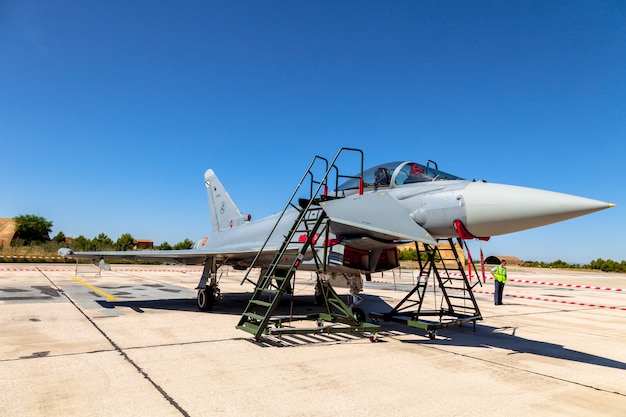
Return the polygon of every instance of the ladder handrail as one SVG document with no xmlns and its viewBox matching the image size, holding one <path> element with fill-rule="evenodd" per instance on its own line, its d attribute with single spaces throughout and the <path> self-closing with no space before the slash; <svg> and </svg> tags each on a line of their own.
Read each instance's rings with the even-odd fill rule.
<svg viewBox="0 0 626 417">
<path fill-rule="evenodd" d="M 266 329 L 277 306 L 300 265 L 307 251 L 311 248 L 318 273 L 326 270 L 326 259 L 320 260 L 315 250 L 315 245 L 319 240 L 318 230 L 324 223 L 324 229 L 320 232 L 328 234 L 330 226 L 330 220 L 319 203 L 322 198 L 319 192 L 323 189 L 323 196 L 326 197 L 329 177 L 330 173 L 335 170 L 335 180 L 338 184 L 339 171 L 336 164 L 338 158 L 345 149 L 341 147 L 330 164 L 326 158 L 315 156 L 306 170 L 262 246 L 256 255 L 243 279 L 242 284 L 246 281 L 252 282 L 248 277 L 251 271 L 276 231 L 280 222 L 290 206 L 294 207 L 299 213 L 273 258 L 261 275 L 255 285 L 255 291 L 244 311 L 237 327 L 254 334 L 257 340 Z M 297 195 L 307 177 L 310 177 L 310 192 L 308 201 L 294 204 Z M 325 161 L 325 170 L 321 180 L 317 182 L 312 169 L 318 160 Z M 298 255 L 285 262 L 280 262 L 291 246 L 294 250 L 298 247 Z M 306 239 L 302 240 L 294 238 L 298 232 L 306 232 Z M 264 293 L 271 294 L 271 301 L 260 300 Z M 363 152 L 358 150 L 361 154 L 361 168 L 363 165 Z M 361 169 L 360 175 L 362 179 L 363 174 Z"/>
<path fill-rule="evenodd" d="M 316 155 L 311 162 L 295 188 L 288 202 L 285 206 L 260 249 L 255 256 L 241 282 L 241 284 L 247 280 L 249 281 L 248 277 L 252 269 L 256 264 L 258 260 L 277 228 L 284 215 L 290 206 L 297 207 L 292 203 L 305 180 L 309 174 L 311 177 L 311 189 L 309 199 L 306 206 L 301 209 L 300 214 L 296 220 L 297 224 L 301 223 L 304 216 L 314 202 L 314 198 L 318 195 L 323 186 L 327 187 L 329 174 L 334 168 L 336 171 L 336 180 L 335 193 L 337 194 L 338 183 L 339 179 L 339 171 L 335 164 L 343 151 L 354 151 L 360 153 L 361 157 L 360 159 L 361 167 L 359 175 L 362 180 L 363 173 L 363 161 L 364 155 L 361 149 L 341 147 L 338 151 L 330 164 L 327 159 Z M 311 171 L 317 160 L 325 161 L 326 169 L 323 176 L 314 192 L 312 192 L 315 181 L 313 173 Z M 277 257 L 282 255 L 287 248 L 295 232 L 295 226 L 285 238 L 283 244 L 276 254 Z"/>
<path fill-rule="evenodd" d="M 248 269 L 241 283 L 242 284 L 247 280 L 250 272 L 255 265 L 269 241 L 270 240 L 283 217 L 289 207 L 289 206 L 293 206 L 293 201 L 302 184 L 306 178 L 309 174 L 313 177 L 311 170 L 317 160 L 320 159 L 326 162 L 326 166 L 328 166 L 328 161 L 326 158 L 320 157 L 316 155 L 312 160 L 307 169 L 303 175 L 298 183 L 286 205 L 282 211 L 263 244 L 260 249 L 255 256 Z M 310 199 L 312 199 L 312 194 Z"/>
<path fill-rule="evenodd" d="M 282 296 L 282 292 L 286 287 L 287 283 L 295 274 L 300 262 L 297 256 L 284 273 L 279 276 L 282 280 L 276 287 L 278 289 L 278 293 L 274 295 L 274 298 L 263 315 L 254 319 L 259 320 L 254 324 L 258 327 L 255 332 L 255 337 L 258 338 L 265 330 L 271 319 L 271 316 L 275 310 Z M 272 279 L 278 279 L 275 274 L 278 264 L 278 259 L 275 258 L 274 261 L 267 270 L 263 277 L 259 281 L 251 300 L 258 299 L 265 289 L 270 288 Z M 311 229 L 310 233 L 300 249 L 299 253 L 304 254 L 313 243 L 315 233 L 326 217 L 320 214 L 316 220 L 315 224 Z M 252 313 L 249 310 L 253 302 L 250 301 L 240 319 L 239 326 L 243 326 L 247 319 L 245 318 L 247 313 Z"/>
<path fill-rule="evenodd" d="M 332 163 L 336 170 L 335 185 L 334 189 L 335 193 L 335 197 L 339 197 L 338 194 L 339 178 L 346 178 L 350 179 L 355 178 L 363 179 L 364 163 L 364 154 L 362 150 L 357 148 L 342 147 L 337 153 Z M 360 153 L 360 168 L 358 176 L 348 175 L 340 175 L 338 169 L 335 165 L 335 163 L 342 151 L 352 151 Z"/>
</svg>

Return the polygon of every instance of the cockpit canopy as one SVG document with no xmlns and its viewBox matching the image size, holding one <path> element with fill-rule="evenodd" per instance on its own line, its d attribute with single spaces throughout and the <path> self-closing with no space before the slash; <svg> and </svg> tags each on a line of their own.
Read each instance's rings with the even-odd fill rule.
<svg viewBox="0 0 626 417">
<path fill-rule="evenodd" d="M 408 161 L 402 161 L 382 164 L 368 169 L 363 172 L 364 187 L 395 187 L 413 183 L 422 182 L 457 180 L 462 180 L 462 178 L 446 173 L 430 166 Z M 338 191 L 354 189 L 358 189 L 359 185 L 359 178 L 351 178 L 338 186 Z"/>
</svg>

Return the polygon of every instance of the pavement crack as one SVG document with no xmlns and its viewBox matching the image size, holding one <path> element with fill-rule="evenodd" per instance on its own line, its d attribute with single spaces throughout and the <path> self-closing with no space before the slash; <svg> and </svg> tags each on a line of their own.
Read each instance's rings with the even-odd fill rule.
<svg viewBox="0 0 626 417">
<path fill-rule="evenodd" d="M 96 324 L 74 300 L 66 293 L 60 290 L 56 283 L 38 267 L 36 267 L 40 274 L 44 276 L 54 287 L 61 294 L 84 316 L 87 320 L 111 345 L 114 349 L 116 351 L 146 379 L 166 400 L 184 416 L 190 417 L 190 414 L 185 410 L 158 384 L 135 362 L 129 356 L 105 331 Z"/>
</svg>

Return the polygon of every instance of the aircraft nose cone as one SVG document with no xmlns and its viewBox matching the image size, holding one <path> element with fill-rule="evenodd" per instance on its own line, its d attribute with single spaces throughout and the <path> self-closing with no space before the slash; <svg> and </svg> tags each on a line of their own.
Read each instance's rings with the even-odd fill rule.
<svg viewBox="0 0 626 417">
<path fill-rule="evenodd" d="M 529 229 L 573 218 L 615 206 L 614 204 L 572 195 L 531 188 L 492 183 L 472 182 L 466 187 L 463 193 L 466 210 L 466 228 L 473 236 L 482 237 L 498 235 Z"/>
</svg>

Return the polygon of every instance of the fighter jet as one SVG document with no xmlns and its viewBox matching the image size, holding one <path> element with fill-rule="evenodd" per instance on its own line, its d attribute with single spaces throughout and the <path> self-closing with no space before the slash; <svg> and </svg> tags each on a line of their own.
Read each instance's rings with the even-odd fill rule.
<svg viewBox="0 0 626 417">
<path fill-rule="evenodd" d="M 66 258 L 89 258 L 102 268 L 108 268 L 105 259 L 147 260 L 188 264 L 205 264 L 197 289 L 197 305 L 200 310 L 209 310 L 220 297 L 217 274 L 219 268 L 225 264 L 241 270 L 253 267 L 266 269 L 280 249 L 284 248 L 282 263 L 297 261 L 301 268 L 320 269 L 311 253 L 319 249 L 312 245 L 303 256 L 284 238 L 298 230 L 294 226 L 303 210 L 313 207 L 322 211 L 329 222 L 327 238 L 318 245 L 325 248 L 324 271 L 337 282 L 350 289 L 350 294 L 357 295 L 363 288 L 363 276 L 398 267 L 397 245 L 413 241 L 436 245 L 438 239 L 456 238 L 467 239 L 488 239 L 493 236 L 516 232 L 554 223 L 613 207 L 611 203 L 539 189 L 469 180 L 441 171 L 433 161 L 422 164 L 410 161 L 399 161 L 378 165 L 349 176 L 335 175 L 335 190 L 327 191 L 333 181 L 328 181 L 333 165 L 326 169 L 322 181 L 311 180 L 311 194 L 306 198 L 292 199 L 283 212 L 255 221 L 247 214 L 242 214 L 212 169 L 205 171 L 204 180 L 208 196 L 213 232 L 199 239 L 189 250 L 120 251 L 108 252 L 75 252 L 67 248 L 59 249 L 59 255 Z M 300 181 L 297 188 L 311 175 L 310 168 Z M 307 237 L 299 236 L 301 243 Z"/>
</svg>

